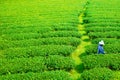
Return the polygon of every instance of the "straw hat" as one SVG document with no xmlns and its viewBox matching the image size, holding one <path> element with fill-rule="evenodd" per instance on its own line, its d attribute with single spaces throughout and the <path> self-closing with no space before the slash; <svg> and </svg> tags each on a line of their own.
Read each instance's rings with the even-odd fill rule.
<svg viewBox="0 0 120 80">
<path fill-rule="evenodd" d="M 101 45 L 105 45 L 103 40 L 102 40 L 98 43 Z"/>
</svg>

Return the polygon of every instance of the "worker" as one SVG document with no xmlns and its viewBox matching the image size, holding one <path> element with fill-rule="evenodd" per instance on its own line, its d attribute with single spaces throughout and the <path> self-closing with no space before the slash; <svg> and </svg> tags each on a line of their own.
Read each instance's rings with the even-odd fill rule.
<svg viewBox="0 0 120 80">
<path fill-rule="evenodd" d="M 105 54 L 103 46 L 105 45 L 103 40 L 101 40 L 98 45 L 98 54 Z"/>
</svg>

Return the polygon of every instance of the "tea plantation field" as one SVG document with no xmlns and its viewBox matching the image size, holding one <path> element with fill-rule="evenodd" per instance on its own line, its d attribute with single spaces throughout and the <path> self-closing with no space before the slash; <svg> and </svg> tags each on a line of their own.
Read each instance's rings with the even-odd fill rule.
<svg viewBox="0 0 120 80">
<path fill-rule="evenodd" d="M 120 47 L 119 49 L 120 43 L 120 1 L 116 0 L 112 1 L 113 0 L 68 0 L 70 1 L 64 0 L 0 0 L 0 80 L 120 80 Z M 105 44 L 104 48 L 106 53 L 103 55 L 97 55 L 97 45 L 100 40 L 104 40 Z M 81 50 L 78 52 L 82 54 L 78 55 L 74 54 L 73 53 L 74 57 L 79 57 L 82 62 L 78 66 L 75 62 L 78 60 L 74 58 L 71 55 L 77 48 Z M 82 34 L 79 26 L 83 26 L 85 34 Z M 77 79 L 73 76 L 76 75 L 72 70 L 76 71 L 79 75 Z M 90 42 L 91 44 L 87 46 L 84 45 L 83 42 L 89 43 Z M 86 35 L 90 39 L 83 39 Z M 85 46 L 84 48 L 82 47 L 79 48 L 78 46 Z M 79 18 L 82 14 L 82 16 L 79 20 Z M 81 68 L 82 65 L 82 70 Z"/>
</svg>

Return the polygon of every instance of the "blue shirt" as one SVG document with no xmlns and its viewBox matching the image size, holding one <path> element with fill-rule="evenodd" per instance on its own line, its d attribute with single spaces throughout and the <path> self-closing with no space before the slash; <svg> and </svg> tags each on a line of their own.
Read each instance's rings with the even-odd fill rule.
<svg viewBox="0 0 120 80">
<path fill-rule="evenodd" d="M 98 46 L 98 54 L 104 54 L 104 51 L 103 46 L 99 45 Z"/>
</svg>

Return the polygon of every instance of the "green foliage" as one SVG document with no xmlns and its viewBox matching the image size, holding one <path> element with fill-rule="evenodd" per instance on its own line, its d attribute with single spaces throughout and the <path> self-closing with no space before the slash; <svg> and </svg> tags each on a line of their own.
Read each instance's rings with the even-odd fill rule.
<svg viewBox="0 0 120 80">
<path fill-rule="evenodd" d="M 99 32 L 92 32 L 88 33 L 88 34 L 90 38 L 90 39 L 101 38 L 118 38 L 119 40 L 120 36 L 120 32 L 118 31 L 111 31 L 109 32 L 103 32 L 105 33 Z"/>
<path fill-rule="evenodd" d="M 56 24 L 58 25 L 54 25 L 50 27 L 38 26 L 18 26 L 14 27 L 12 26 L 8 28 L 6 27 L 1 27 L 0 29 L 2 29 L 1 34 L 0 32 L 1 36 L 3 34 L 9 34 L 13 35 L 14 33 L 18 33 L 16 34 L 21 33 L 40 33 L 40 34 L 52 31 L 78 31 L 78 29 L 77 28 L 72 26 L 73 25 L 69 26 L 66 26 L 66 28 L 63 24 L 63 26 Z"/>
<path fill-rule="evenodd" d="M 112 1 L 106 0 L 88 0 L 89 4 L 87 4 L 86 9 L 84 13 L 84 17 L 83 19 L 84 25 L 86 28 L 86 32 L 90 39 L 92 43 L 92 44 L 86 47 L 86 52 L 87 56 L 84 56 L 82 59 L 85 70 L 81 75 L 81 76 L 80 80 L 119 80 L 119 75 L 118 73 L 120 69 L 120 51 L 119 47 L 120 37 L 120 19 L 117 17 L 120 17 L 119 10 L 120 5 L 118 5 L 119 1 L 120 0 L 115 0 L 111 2 Z M 104 48 L 105 52 L 105 54 L 104 55 L 100 54 L 97 54 L 97 49 L 99 41 L 102 41 L 100 40 L 104 40 L 105 44 Z M 91 55 L 88 54 L 93 54 Z M 116 71 L 111 71 L 114 70 Z"/>
<path fill-rule="evenodd" d="M 63 45 L 40 45 L 42 46 L 37 46 L 39 47 L 35 46 L 28 47 L 22 48 L 12 48 L 4 50 L 1 51 L 1 52 L 5 58 L 12 58 L 10 59 L 17 57 L 19 58 L 24 57 L 28 57 L 41 56 L 56 55 L 69 56 L 71 53 L 72 52 L 74 51 L 76 47 Z"/>
<path fill-rule="evenodd" d="M 31 39 L 38 39 L 42 38 L 55 37 L 75 37 L 80 38 L 81 36 L 81 34 L 77 31 L 50 31 L 52 32 L 42 33 L 44 34 L 38 33 L 23 33 L 9 34 L 3 34 L 0 38 L 4 40 L 18 40 Z"/>
<path fill-rule="evenodd" d="M 16 73 L 29 72 L 33 71 L 31 72 L 41 72 L 45 70 L 47 70 L 47 68 L 45 64 L 44 59 L 43 57 L 37 57 L 33 58 L 22 58 L 10 59 L 12 60 L 8 59 L 0 59 L 0 63 L 1 61 L 0 65 L 1 69 L 0 67 L 0 75 L 11 74 Z"/>
<path fill-rule="evenodd" d="M 120 53 L 120 49 L 119 46 L 120 44 L 119 43 L 116 43 L 112 44 L 104 44 L 106 45 L 102 47 L 104 47 L 105 54 L 111 54 L 111 53 L 115 54 Z M 97 50 L 98 46 L 97 44 L 91 44 L 93 45 L 86 46 L 86 52 L 84 53 L 89 54 L 97 54 L 97 52 L 98 48 Z"/>
<path fill-rule="evenodd" d="M 77 31 L 53 31 L 55 32 L 50 32 L 42 34 L 42 38 L 53 37 L 75 37 L 80 38 L 81 36 L 81 34 Z"/>
<path fill-rule="evenodd" d="M 97 67 L 104 67 L 109 68 L 113 70 L 120 70 L 120 60 L 119 62 L 120 58 L 120 54 L 108 54 L 102 55 L 98 54 L 96 55 L 92 55 L 86 56 L 82 58 L 83 64 L 85 69 L 89 69 Z"/>
<path fill-rule="evenodd" d="M 114 0 L 111 4 L 111 2 L 108 1 L 110 0 L 104 0 L 106 1 L 100 0 L 96 0 L 98 1 L 93 0 L 91 1 L 90 2 L 89 6 L 87 6 L 87 11 L 86 9 L 87 16 L 92 17 L 92 19 L 97 20 L 95 19 L 100 19 L 98 20 L 98 24 L 100 21 L 99 20 L 104 21 L 105 20 L 109 22 L 112 18 L 113 20 L 111 22 L 113 21 L 114 22 L 116 18 L 117 20 L 119 16 L 119 8 L 120 6 L 116 4 L 120 1 L 116 0 Z M 119 20 L 115 21 L 117 22 Z M 105 5 L 106 4 L 108 5 Z"/>
<path fill-rule="evenodd" d="M 94 16 L 95 14 L 94 15 L 95 10 L 94 12 L 87 12 L 85 13 L 87 16 L 83 18 L 84 23 L 96 23 L 105 22 L 103 23 L 108 22 L 106 23 L 110 22 L 114 23 L 115 22 L 119 23 L 120 21 L 118 21 L 118 19 L 113 17 L 113 16 L 109 19 L 105 17 L 111 17 L 108 15 L 101 14 L 96 12 L 96 16 Z M 99 16 L 103 16 L 102 19 L 100 19 L 101 17 Z M 94 27 L 96 27 L 95 25 Z M 99 27 L 98 25 L 97 27 Z M 102 26 L 101 25 L 101 27 L 102 27 Z"/>
<path fill-rule="evenodd" d="M 23 47 L 35 46 L 48 45 L 66 45 L 75 46 L 75 47 L 80 44 L 80 39 L 75 37 L 55 37 L 51 38 L 47 38 L 33 39 L 27 39 L 25 40 L 26 39 L 22 40 L 13 41 L 15 40 L 11 41 L 7 40 L 1 40 L 0 43 L 1 41 L 0 45 L 1 43 L 0 48 L 1 50 L 4 49 L 10 48 Z"/>
<path fill-rule="evenodd" d="M 3 34 L 0 38 L 3 40 L 18 40 L 31 39 L 31 38 L 34 39 L 38 39 L 42 37 L 42 34 L 38 33 L 18 33 L 14 34 Z"/>
<path fill-rule="evenodd" d="M 64 57 L 56 55 L 52 55 L 54 56 L 49 56 L 46 61 L 46 63 L 48 67 L 48 69 L 51 69 L 49 70 L 53 69 L 57 69 L 62 70 L 60 69 L 64 70 L 65 69 L 66 71 L 66 68 L 68 72 L 70 70 L 74 68 L 75 68 L 75 62 L 71 59 L 73 58 L 68 57 Z"/>
<path fill-rule="evenodd" d="M 8 27 L 2 27 L 5 29 L 2 29 L 1 34 L 9 34 L 14 35 L 14 33 L 18 34 L 19 33 L 41 33 L 39 34 L 44 33 L 55 30 L 50 27 L 34 26 L 26 26 L 28 27 L 22 26 L 15 26 L 17 27 L 12 27 L 6 28 Z"/>
<path fill-rule="evenodd" d="M 84 71 L 81 75 L 81 78 L 78 80 L 110 80 L 111 79 L 113 75 L 113 71 L 109 70 L 111 69 L 103 68 L 95 68 L 93 69 Z"/>
<path fill-rule="evenodd" d="M 59 25 L 53 25 L 53 29 L 56 31 L 77 31 L 79 30 L 75 27 L 71 25 L 65 26 L 61 25 L 63 26 Z"/>
<path fill-rule="evenodd" d="M 86 27 L 91 27 L 95 26 L 104 27 L 108 26 L 111 27 L 117 27 L 115 26 L 119 27 L 120 25 L 120 23 L 114 23 L 110 22 L 108 23 L 102 22 L 98 22 L 100 23 L 88 23 L 83 25 Z M 100 15 L 100 17 L 101 17 L 101 16 Z"/>
<path fill-rule="evenodd" d="M 106 43 L 104 44 L 114 44 L 118 43 L 119 44 L 120 43 L 120 39 L 112 38 L 95 38 L 97 39 L 92 39 L 91 43 L 92 42 L 93 44 L 97 44 L 100 43 L 98 42 L 102 40 Z"/>
<path fill-rule="evenodd" d="M 23 58 L 7 59 L 0 59 L 0 75 L 11 74 L 20 73 L 25 72 L 23 73 L 30 72 L 42 72 L 48 70 L 46 71 L 51 70 L 64 70 L 68 71 L 74 68 L 75 67 L 74 60 L 73 62 L 72 58 L 68 57 L 65 57 L 57 55 L 56 56 L 52 56 L 40 57 L 27 58 Z"/>
<path fill-rule="evenodd" d="M 5 80 L 9 79 L 10 80 L 17 80 L 15 79 L 22 80 L 72 80 L 69 74 L 58 69 L 68 70 L 66 71 L 68 71 L 73 68 L 74 68 L 74 60 L 73 62 L 71 58 L 64 56 L 69 56 L 71 52 L 73 52 L 78 44 L 81 42 L 77 39 L 81 37 L 81 35 L 76 27 L 76 25 L 77 27 L 79 22 L 78 17 L 80 12 L 83 8 L 84 5 L 87 0 L 73 0 L 69 1 L 61 0 L 53 0 L 49 1 L 43 0 L 36 0 L 32 1 L 28 0 L 20 1 L 22 0 L 1 0 L 0 3 L 0 31 L 1 29 L 0 36 L 0 56 L 1 60 L 0 67 L 0 75 L 1 73 L 0 79 Z M 57 69 L 60 71 L 55 71 L 47 72 L 50 70 L 55 70 Z M 42 56 L 43 60 L 38 56 Z M 10 74 L 8 75 L 3 75 L 4 74 Z M 51 55 L 55 55 L 55 56 L 51 56 Z"/>
<path fill-rule="evenodd" d="M 4 24 L 8 25 L 7 27 L 11 25 L 15 25 L 28 26 L 35 25 L 39 26 L 42 25 L 46 25 L 41 27 L 50 26 L 56 24 L 65 24 L 63 23 L 75 24 L 75 26 L 78 22 L 78 17 L 77 19 L 79 11 L 82 10 L 82 7 L 86 0 L 82 1 L 79 0 L 73 1 L 74 0 L 70 1 L 60 1 L 62 0 L 56 1 L 51 1 L 49 2 L 41 0 L 30 1 L 26 0 L 28 1 L 21 1 L 23 2 L 19 1 L 21 0 L 15 1 L 16 0 L 10 1 L 9 0 L 7 1 L 1 1 L 0 10 L 1 19 L 0 19 L 2 23 L 2 25 Z M 14 1 L 17 3 L 15 5 Z M 6 10 L 10 9 L 9 10 L 9 11 Z M 18 6 L 21 5 L 23 6 Z M 64 25 L 67 26 L 69 25 Z M 71 5 L 72 3 L 72 7 Z M 54 6 L 56 7 L 53 7 Z M 7 14 L 8 13 L 10 14 Z"/>
<path fill-rule="evenodd" d="M 40 41 L 44 43 L 42 44 L 48 45 L 49 44 L 62 45 L 68 45 L 77 47 L 80 43 L 82 41 L 78 38 L 74 37 L 54 37 L 50 38 L 44 38 L 43 41 Z"/>
<path fill-rule="evenodd" d="M 99 32 L 103 33 L 107 31 L 120 31 L 120 27 L 104 27 L 100 26 L 102 27 L 96 26 L 92 27 L 88 27 L 85 29 L 87 33 L 94 32 Z"/>
<path fill-rule="evenodd" d="M 20 80 L 73 80 L 69 73 L 61 70 L 57 71 L 59 70 L 55 71 L 49 71 L 43 72 L 39 73 L 41 72 L 37 73 L 30 72 L 28 73 L 16 74 L 12 74 L 0 76 L 0 79 L 3 80 L 17 80 L 15 79 Z"/>
</svg>

